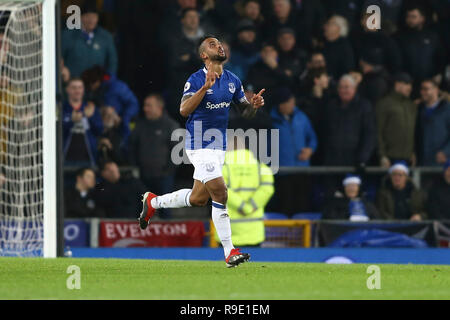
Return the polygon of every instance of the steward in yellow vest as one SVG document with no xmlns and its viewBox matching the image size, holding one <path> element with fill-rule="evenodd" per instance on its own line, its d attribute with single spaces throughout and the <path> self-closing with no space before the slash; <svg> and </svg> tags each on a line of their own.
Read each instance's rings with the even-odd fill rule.
<svg viewBox="0 0 450 320">
<path fill-rule="evenodd" d="M 223 177 L 228 189 L 228 193 L 227 210 L 231 220 L 232 238 L 233 244 L 237 246 L 258 245 L 262 243 L 265 239 L 265 231 L 263 219 L 264 213 L 264 208 L 274 193 L 274 178 L 271 169 L 263 163 L 259 163 L 251 151 L 243 148 L 226 152 L 225 161 L 223 169 Z M 216 233 L 216 241 L 219 241 Z"/>
</svg>

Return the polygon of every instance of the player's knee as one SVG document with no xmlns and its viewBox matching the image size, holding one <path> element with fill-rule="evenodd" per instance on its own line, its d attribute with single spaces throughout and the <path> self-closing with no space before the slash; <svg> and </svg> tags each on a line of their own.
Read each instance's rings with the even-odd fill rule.
<svg viewBox="0 0 450 320">
<path fill-rule="evenodd" d="M 200 198 L 201 197 L 196 197 L 191 195 L 190 199 L 189 200 L 191 205 L 195 207 L 202 207 L 207 205 L 208 201 L 208 199 Z"/>
<path fill-rule="evenodd" d="M 227 189 L 225 188 L 224 188 L 220 190 L 215 192 L 213 201 L 226 205 L 228 197 Z"/>
</svg>

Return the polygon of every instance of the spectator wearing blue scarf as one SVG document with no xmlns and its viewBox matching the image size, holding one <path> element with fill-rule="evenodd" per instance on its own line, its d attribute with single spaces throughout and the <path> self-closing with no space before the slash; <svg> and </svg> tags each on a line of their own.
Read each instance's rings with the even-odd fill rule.
<svg viewBox="0 0 450 320">
<path fill-rule="evenodd" d="M 323 219 L 332 219 L 356 221 L 366 221 L 379 218 L 378 212 L 374 205 L 363 197 L 361 190 L 362 179 L 358 175 L 348 174 L 344 179 L 342 183 L 343 189 L 336 191 L 333 197 L 326 203 L 323 215 Z"/>
</svg>

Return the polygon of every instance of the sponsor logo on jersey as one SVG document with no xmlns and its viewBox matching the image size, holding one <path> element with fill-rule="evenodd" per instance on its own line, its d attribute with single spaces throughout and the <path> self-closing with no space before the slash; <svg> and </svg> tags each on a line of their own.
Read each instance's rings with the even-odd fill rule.
<svg viewBox="0 0 450 320">
<path fill-rule="evenodd" d="M 234 94 L 236 89 L 234 83 L 229 83 L 229 91 L 233 94 Z"/>
<path fill-rule="evenodd" d="M 216 109 L 225 108 L 229 107 L 231 103 L 229 102 L 223 102 L 216 104 L 210 103 L 212 102 L 207 102 L 206 105 L 206 109 Z"/>
<path fill-rule="evenodd" d="M 212 89 L 208 89 L 206 92 L 206 94 L 211 95 L 209 94 L 213 94 L 213 90 Z"/>
<path fill-rule="evenodd" d="M 184 87 L 184 91 L 185 93 L 188 89 L 189 91 L 190 86 L 191 86 L 190 82 L 186 82 L 185 86 Z"/>
</svg>

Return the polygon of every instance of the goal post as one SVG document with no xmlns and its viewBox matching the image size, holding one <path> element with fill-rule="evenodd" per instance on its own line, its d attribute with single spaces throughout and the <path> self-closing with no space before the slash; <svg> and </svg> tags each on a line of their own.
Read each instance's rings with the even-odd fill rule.
<svg viewBox="0 0 450 320">
<path fill-rule="evenodd" d="M 43 30 L 42 47 L 43 60 L 42 69 L 43 116 L 43 205 L 44 219 L 43 223 L 44 227 L 43 234 L 43 256 L 49 258 L 57 256 L 57 175 L 56 151 L 57 147 L 56 138 L 56 49 L 55 27 L 56 25 L 55 16 L 55 0 L 44 0 L 42 7 L 42 26 Z"/>
<path fill-rule="evenodd" d="M 58 253 L 58 190 L 57 135 L 56 78 L 57 69 L 56 48 L 56 14 L 55 10 L 56 0 L 0 0 L 0 9 L 0 155 L 0 256 L 33 256 L 56 257 Z"/>
</svg>

